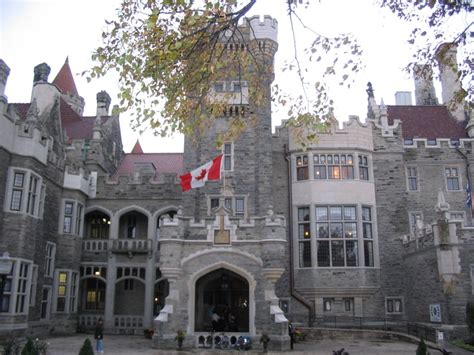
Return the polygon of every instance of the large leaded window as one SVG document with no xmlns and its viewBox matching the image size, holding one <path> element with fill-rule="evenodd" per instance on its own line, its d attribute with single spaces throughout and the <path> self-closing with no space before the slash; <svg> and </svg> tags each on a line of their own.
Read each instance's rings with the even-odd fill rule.
<svg viewBox="0 0 474 355">
<path fill-rule="evenodd" d="M 346 266 L 351 267 L 358 266 L 358 248 L 357 231 L 356 206 L 316 206 L 315 210 L 316 214 L 317 265 L 320 267 L 342 267 Z"/>
<path fill-rule="evenodd" d="M 14 168 L 10 168 L 8 181 L 7 192 L 5 200 L 5 210 L 12 212 L 18 212 L 28 214 L 34 217 L 42 218 L 42 214 L 46 190 L 46 186 L 42 182 L 41 177 L 29 170 Z"/>
<path fill-rule="evenodd" d="M 352 154 L 313 154 L 314 176 L 315 179 L 354 179 L 354 175 L 353 156 Z"/>
<path fill-rule="evenodd" d="M 308 172 L 308 156 L 306 155 L 296 156 L 296 165 L 297 179 L 298 181 L 303 180 L 308 180 L 309 177 Z"/>
<path fill-rule="evenodd" d="M 369 180 L 369 168 L 368 157 L 365 155 L 359 155 L 359 179 L 362 180 Z"/>
<path fill-rule="evenodd" d="M 447 190 L 452 190 L 457 191 L 455 190 L 460 190 L 459 173 L 459 169 L 456 167 L 448 167 L 446 168 L 445 169 L 445 174 Z"/>
<path fill-rule="evenodd" d="M 418 189 L 418 172 L 416 167 L 407 167 L 406 170 L 407 176 L 407 180 L 408 190 L 411 191 L 417 191 Z"/>
<path fill-rule="evenodd" d="M 14 314 L 26 314 L 28 313 L 31 288 L 32 268 L 32 263 L 19 259 L 12 259 L 13 263 L 10 272 L 6 277 L 4 281 L 2 298 L 0 312 Z"/>
<path fill-rule="evenodd" d="M 77 303 L 78 277 L 78 273 L 70 270 L 58 270 L 56 274 L 56 303 L 55 301 L 56 308 L 56 312 L 72 313 L 76 311 Z"/>
<path fill-rule="evenodd" d="M 76 201 L 69 200 L 65 200 L 63 206 L 63 217 L 62 230 L 64 234 L 71 234 L 80 235 L 82 234 L 83 214 L 83 205 Z"/>
<path fill-rule="evenodd" d="M 314 212 L 310 212 L 310 207 L 297 207 L 297 232 L 299 259 L 299 267 L 375 267 L 375 253 L 372 208 L 368 206 L 346 205 L 315 205 Z"/>
</svg>

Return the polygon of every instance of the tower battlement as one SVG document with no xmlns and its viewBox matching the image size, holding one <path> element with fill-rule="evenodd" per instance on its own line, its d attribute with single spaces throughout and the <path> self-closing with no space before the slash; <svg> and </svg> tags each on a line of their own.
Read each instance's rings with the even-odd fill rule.
<svg viewBox="0 0 474 355">
<path fill-rule="evenodd" d="M 243 27 L 250 27 L 251 29 L 249 34 L 251 40 L 255 39 L 260 40 L 269 39 L 277 43 L 278 27 L 278 21 L 270 16 L 265 14 L 262 22 L 260 16 L 256 15 L 251 17 L 244 20 Z"/>
</svg>

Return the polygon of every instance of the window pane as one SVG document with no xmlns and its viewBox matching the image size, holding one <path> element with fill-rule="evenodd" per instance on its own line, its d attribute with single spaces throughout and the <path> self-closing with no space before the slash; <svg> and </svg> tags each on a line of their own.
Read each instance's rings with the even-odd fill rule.
<svg viewBox="0 0 474 355">
<path fill-rule="evenodd" d="M 356 208 L 354 207 L 344 207 L 344 219 L 347 220 L 355 220 L 356 218 Z"/>
<path fill-rule="evenodd" d="M 299 224 L 298 228 L 299 232 L 298 233 L 299 239 L 308 239 L 311 237 L 310 234 L 310 224 L 308 223 L 304 223 L 306 224 Z"/>
<path fill-rule="evenodd" d="M 299 245 L 299 251 L 300 267 L 311 267 L 311 244 L 308 240 L 304 242 L 300 242 Z"/>
<path fill-rule="evenodd" d="M 341 176 L 340 171 L 340 167 L 338 166 L 329 166 L 328 169 L 328 174 L 330 179 L 340 179 Z"/>
<path fill-rule="evenodd" d="M 373 267 L 374 265 L 373 249 L 373 245 L 372 241 L 364 241 L 364 254 L 365 266 L 368 267 Z"/>
<path fill-rule="evenodd" d="M 316 220 L 320 221 L 321 220 L 328 220 L 328 211 L 327 207 L 316 207 Z"/>
<path fill-rule="evenodd" d="M 309 221 L 310 219 L 309 212 L 309 208 L 307 207 L 303 207 L 305 208 L 298 208 L 298 221 Z"/>
<path fill-rule="evenodd" d="M 323 267 L 329 267 L 330 265 L 329 241 L 318 241 L 317 244 L 317 252 L 318 266 Z"/>
<path fill-rule="evenodd" d="M 362 219 L 366 221 L 370 221 L 371 219 L 371 211 L 370 207 L 362 207 Z"/>
<path fill-rule="evenodd" d="M 73 203 L 67 202 L 65 204 L 65 215 L 72 215 L 73 209 Z"/>
<path fill-rule="evenodd" d="M 342 223 L 331 223 L 330 226 L 330 232 L 331 238 L 342 238 Z"/>
<path fill-rule="evenodd" d="M 340 241 L 333 241 L 332 240 L 331 245 L 332 265 L 333 267 L 344 266 L 344 243 L 341 239 Z"/>
<path fill-rule="evenodd" d="M 363 238 L 370 239 L 372 239 L 372 224 L 370 223 L 363 223 Z"/>
<path fill-rule="evenodd" d="M 358 245 L 357 241 L 352 240 L 350 241 L 346 241 L 346 257 L 347 265 L 348 267 L 353 266 L 358 266 Z"/>
<path fill-rule="evenodd" d="M 239 214 L 243 214 L 244 212 L 244 199 L 242 198 L 236 198 L 235 202 L 236 206 L 236 213 Z"/>
<path fill-rule="evenodd" d="M 333 220 L 342 220 L 342 208 L 338 206 L 339 207 L 330 207 L 330 219 Z"/>
<path fill-rule="evenodd" d="M 327 238 L 329 237 L 329 233 L 328 224 L 326 223 L 318 223 L 316 224 L 317 238 Z"/>
<path fill-rule="evenodd" d="M 352 166 L 344 166 L 340 169 L 342 169 L 342 178 L 345 179 L 354 179 L 354 171 Z"/>
<path fill-rule="evenodd" d="M 23 187 L 24 179 L 24 173 L 15 173 L 14 176 L 14 181 L 13 186 L 16 187 Z"/>
<path fill-rule="evenodd" d="M 14 211 L 19 211 L 21 208 L 22 191 L 20 190 L 13 190 L 12 192 L 12 196 L 10 209 Z"/>
<path fill-rule="evenodd" d="M 326 173 L 326 166 L 315 166 L 314 169 L 314 178 L 317 179 L 325 179 L 327 178 Z"/>
<path fill-rule="evenodd" d="M 72 217 L 68 216 L 64 217 L 64 227 L 63 229 L 64 233 L 70 233 L 71 231 L 72 221 Z"/>
<path fill-rule="evenodd" d="M 344 223 L 344 234 L 345 238 L 357 238 L 357 224 L 355 223 Z"/>
</svg>

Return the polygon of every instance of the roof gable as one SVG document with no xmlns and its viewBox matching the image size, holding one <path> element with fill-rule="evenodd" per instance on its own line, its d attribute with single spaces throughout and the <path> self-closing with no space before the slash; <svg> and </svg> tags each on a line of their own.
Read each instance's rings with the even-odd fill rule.
<svg viewBox="0 0 474 355">
<path fill-rule="evenodd" d="M 52 83 L 60 89 L 62 93 L 70 93 L 79 96 L 71 70 L 68 61 L 67 57 L 66 60 L 62 67 L 56 76 Z"/>
</svg>

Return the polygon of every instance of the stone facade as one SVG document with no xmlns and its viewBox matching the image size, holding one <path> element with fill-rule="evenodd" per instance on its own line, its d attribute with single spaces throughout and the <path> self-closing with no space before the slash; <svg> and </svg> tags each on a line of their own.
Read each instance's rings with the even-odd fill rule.
<svg viewBox="0 0 474 355">
<path fill-rule="evenodd" d="M 303 150 L 294 142 L 292 130 L 282 125 L 272 135 L 270 86 L 273 79 L 273 66 L 262 76 L 267 98 L 260 103 L 244 102 L 245 109 L 256 114 L 255 123 L 232 142 L 225 142 L 222 148 L 215 148 L 215 137 L 228 128 L 228 116 L 216 121 L 206 132 L 185 140 L 184 153 L 144 153 L 138 143 L 130 154 L 123 153 L 118 116 L 109 115 L 110 98 L 104 91 L 97 94 L 97 116 L 82 116 L 83 100 L 76 92 L 67 60 L 53 83 L 48 83 L 49 67 L 44 63 L 35 68 L 32 101 L 25 104 L 8 103 L 4 90 L 10 69 L 0 60 L 0 252 L 8 251 L 14 266 L 11 274 L 6 276 L 0 312 L 0 332 L 32 335 L 63 334 L 92 329 L 98 318 L 104 318 L 106 332 L 122 334 L 154 329 L 153 346 L 159 348 L 174 347 L 177 330 L 186 331 L 185 345 L 201 346 L 213 327 L 232 336 L 248 335 L 257 339 L 262 332 L 271 336 L 270 348 L 288 350 L 287 320 L 304 325 L 320 325 L 330 318 L 421 322 L 462 335 L 466 330 L 464 320 L 465 304 L 473 299 L 474 258 L 472 216 L 465 203 L 465 187 L 472 174 L 472 121 L 461 121 L 436 101 L 431 81 L 416 79 L 420 100 L 433 99 L 428 106 L 388 106 L 376 104 L 372 88 L 369 92 L 368 118 L 364 122 L 353 116 L 342 127 L 334 120 L 328 132 L 320 133 L 318 141 Z M 254 32 L 245 25 L 241 29 L 249 49 L 263 49 L 260 59 L 272 64 L 277 48 L 277 21 L 268 17 L 250 19 Z M 225 178 L 183 193 L 177 177 L 209 161 L 223 153 Z M 213 311 L 223 320 L 214 325 L 210 320 Z M 234 84 L 239 79 L 222 75 L 223 81 Z M 441 319 L 429 314 L 440 307 Z M 448 80 L 450 89 L 457 86 Z"/>
</svg>

